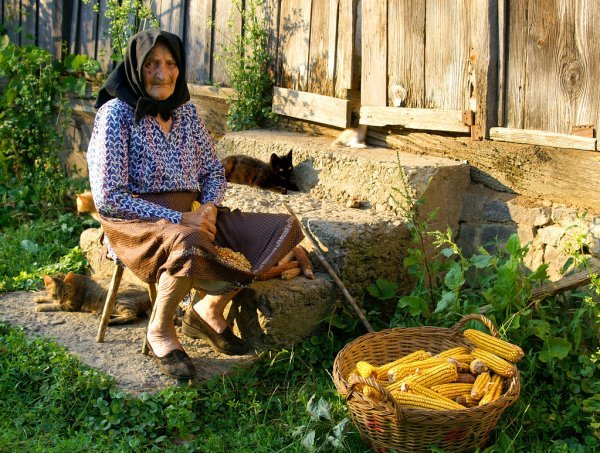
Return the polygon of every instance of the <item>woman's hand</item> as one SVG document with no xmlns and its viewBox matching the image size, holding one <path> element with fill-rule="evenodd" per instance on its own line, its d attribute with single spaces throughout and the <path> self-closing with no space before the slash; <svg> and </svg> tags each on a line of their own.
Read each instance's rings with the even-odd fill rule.
<svg viewBox="0 0 600 453">
<path fill-rule="evenodd" d="M 195 211 L 186 212 L 182 214 L 181 220 L 180 224 L 187 226 L 198 227 L 201 231 L 205 232 L 211 241 L 212 242 L 214 241 L 217 231 L 216 225 L 217 213 L 217 207 L 212 203 L 208 202 L 203 204 L 200 208 Z"/>
</svg>

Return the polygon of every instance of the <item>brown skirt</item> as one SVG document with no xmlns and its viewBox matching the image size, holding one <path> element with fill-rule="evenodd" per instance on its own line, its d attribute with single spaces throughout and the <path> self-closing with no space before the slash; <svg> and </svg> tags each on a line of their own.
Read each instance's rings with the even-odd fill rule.
<svg viewBox="0 0 600 453">
<path fill-rule="evenodd" d="M 172 223 L 164 219 L 153 220 L 101 218 L 101 223 L 111 247 L 119 260 L 144 282 L 155 283 L 164 270 L 173 276 L 185 276 L 203 280 L 232 282 L 232 287 L 248 285 L 254 278 L 263 274 L 294 248 L 304 238 L 298 220 L 287 214 L 247 213 L 237 210 L 231 211 L 227 208 L 219 208 L 217 216 L 217 233 L 214 244 L 197 228 Z M 190 211 L 192 201 L 196 199 L 196 192 L 172 192 L 160 194 L 145 194 L 140 197 L 165 207 L 182 212 Z M 214 245 L 229 248 L 244 255 L 252 265 L 250 271 L 235 268 L 218 257 Z"/>
</svg>

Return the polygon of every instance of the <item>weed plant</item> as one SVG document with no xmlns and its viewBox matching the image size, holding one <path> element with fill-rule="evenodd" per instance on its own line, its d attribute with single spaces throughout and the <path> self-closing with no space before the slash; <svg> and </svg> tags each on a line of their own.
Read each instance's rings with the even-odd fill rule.
<svg viewBox="0 0 600 453">
<path fill-rule="evenodd" d="M 523 385 L 519 401 L 504 414 L 496 431 L 496 444 L 488 451 L 594 451 L 600 447 L 600 305 L 600 281 L 597 275 L 592 275 L 592 284 L 587 289 L 538 301 L 530 301 L 532 289 L 547 279 L 546 264 L 532 271 L 523 264 L 529 247 L 520 243 L 518 236 L 512 235 L 505 244 L 488 244 L 468 258 L 453 240 L 453 232 L 429 232 L 427 222 L 416 219 L 418 200 L 414 200 L 404 177 L 400 176 L 404 186 L 398 190 L 403 199 L 399 203 L 408 219 L 414 245 L 403 262 L 416 283 L 409 295 L 395 296 L 396 283 L 380 279 L 369 287 L 369 293 L 379 299 L 397 298 L 397 308 L 389 327 L 430 325 L 451 327 L 465 314 L 482 313 L 493 321 L 504 339 L 521 346 L 527 355 L 518 365 Z M 589 271 L 587 257 L 582 254 L 585 233 L 573 237 L 572 257 L 563 270 L 574 264 Z M 426 236 L 432 238 L 437 254 L 432 256 L 424 245 Z M 480 323 L 472 322 L 470 327 L 486 330 Z"/>
</svg>

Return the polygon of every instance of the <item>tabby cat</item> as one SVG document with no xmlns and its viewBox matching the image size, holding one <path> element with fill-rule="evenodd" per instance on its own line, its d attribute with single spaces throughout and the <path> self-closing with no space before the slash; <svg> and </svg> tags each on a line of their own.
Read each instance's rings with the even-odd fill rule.
<svg viewBox="0 0 600 453">
<path fill-rule="evenodd" d="M 98 279 L 70 272 L 66 274 L 59 274 L 55 276 L 44 275 L 43 277 L 47 296 L 38 296 L 33 300 L 38 304 L 35 310 L 39 312 L 62 311 L 78 311 L 102 314 L 110 280 Z M 122 282 L 114 309 L 108 325 L 123 324 L 135 321 L 138 317 L 152 308 L 147 291 Z"/>
<path fill-rule="evenodd" d="M 286 194 L 288 190 L 292 190 L 297 191 L 298 189 L 291 181 L 293 169 L 292 158 L 292 150 L 286 155 L 279 156 L 273 153 L 268 164 L 258 159 L 244 155 L 237 155 L 229 156 L 221 161 L 225 168 L 225 173 L 227 181 L 270 190 L 282 194 Z"/>
</svg>

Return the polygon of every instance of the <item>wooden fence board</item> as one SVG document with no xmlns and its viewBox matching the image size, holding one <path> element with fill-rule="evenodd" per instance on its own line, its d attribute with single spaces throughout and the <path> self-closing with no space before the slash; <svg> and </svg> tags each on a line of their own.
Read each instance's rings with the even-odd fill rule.
<svg viewBox="0 0 600 453">
<path fill-rule="evenodd" d="M 12 43 L 19 44 L 20 34 L 16 31 L 20 24 L 20 2 L 17 0 L 4 0 L 3 9 L 4 24 L 7 29 L 7 34 L 9 38 Z"/>
<path fill-rule="evenodd" d="M 21 0 L 21 26 L 20 41 L 21 45 L 35 45 L 37 33 L 37 13 L 36 8 L 37 4 L 37 0 Z"/>
<path fill-rule="evenodd" d="M 356 25 L 355 20 L 357 8 L 357 0 L 339 0 L 336 53 L 337 53 L 335 75 L 335 86 L 334 95 L 341 98 L 345 96 L 347 90 L 356 89 L 358 84 L 357 79 L 353 77 L 354 46 L 354 42 L 356 31 Z"/>
<path fill-rule="evenodd" d="M 535 130 L 530 130 L 503 128 L 492 128 L 490 131 L 490 139 L 494 140 L 529 144 L 587 150 L 596 150 L 596 139 L 572 135 L 563 134 L 551 132 Z"/>
<path fill-rule="evenodd" d="M 470 128 L 462 123 L 462 111 L 458 110 L 420 109 L 388 107 L 378 107 L 362 106 L 360 109 L 360 123 L 372 126 L 400 125 L 409 129 L 434 130 L 464 133 L 470 133 Z"/>
<path fill-rule="evenodd" d="M 361 102 L 362 106 L 385 106 L 387 101 L 386 91 L 387 83 L 387 0 L 371 0 L 362 2 L 362 33 L 363 37 L 362 44 Z"/>
<path fill-rule="evenodd" d="M 508 11 L 508 28 L 507 71 L 506 96 L 505 119 L 504 123 L 506 127 L 513 128 L 524 128 L 523 112 L 524 113 L 525 90 L 527 62 L 527 55 L 525 50 L 527 38 L 527 18 L 528 2 L 520 0 L 510 0 Z"/>
<path fill-rule="evenodd" d="M 426 7 L 427 16 L 426 25 L 425 72 L 425 108 L 450 109 L 464 110 L 468 108 L 467 75 L 468 49 L 469 43 L 469 0 L 457 0 L 453 1 L 439 0 L 427 0 Z"/>
<path fill-rule="evenodd" d="M 278 35 L 279 31 L 278 25 L 279 19 L 279 0 L 264 0 L 262 4 L 256 6 L 256 13 L 257 17 L 262 23 L 269 36 L 268 43 L 268 50 L 270 57 L 270 69 L 273 75 L 276 73 L 278 52 L 277 53 L 279 39 Z M 246 6 L 248 9 L 248 4 Z"/>
<path fill-rule="evenodd" d="M 71 18 L 69 40 L 67 43 L 67 48 L 69 53 L 74 54 L 78 53 L 79 31 L 79 23 L 80 19 L 79 15 L 80 7 L 81 0 L 73 0 L 70 4 L 70 8 Z"/>
<path fill-rule="evenodd" d="M 185 46 L 187 61 L 187 70 L 186 79 L 191 83 L 207 84 L 212 80 L 210 75 L 212 56 L 212 39 L 213 29 L 207 24 L 212 20 L 213 2 L 204 0 L 189 0 L 189 6 L 187 9 L 187 23 L 185 39 Z"/>
<path fill-rule="evenodd" d="M 160 28 L 175 34 L 180 37 L 183 37 L 184 9 L 185 2 L 178 0 L 161 0 L 160 9 L 160 13 L 157 15 L 159 20 Z"/>
<path fill-rule="evenodd" d="M 333 96 L 334 92 L 334 77 L 336 54 L 337 18 L 338 0 L 324 0 L 319 6 L 319 8 L 313 8 L 311 16 L 309 62 L 308 83 L 308 91 L 312 93 Z"/>
<path fill-rule="evenodd" d="M 79 29 L 78 36 L 78 41 L 75 53 L 84 54 L 94 58 L 96 55 L 96 39 L 98 15 L 93 8 L 95 2 L 93 1 L 86 3 L 80 0 L 80 5 L 78 25 Z"/>
<path fill-rule="evenodd" d="M 308 65 L 310 34 L 311 0 L 282 0 L 280 6 L 279 40 L 280 48 L 278 52 L 279 69 L 278 86 L 289 88 L 301 91 L 306 91 L 308 84 Z"/>
<path fill-rule="evenodd" d="M 215 16 L 214 14 L 215 27 L 213 51 L 214 55 L 212 66 L 212 77 L 213 81 L 227 85 L 228 81 L 224 58 L 223 46 L 229 46 L 232 40 L 238 39 L 241 32 L 241 12 L 236 8 L 231 0 L 218 0 L 215 4 Z M 227 26 L 229 22 L 232 26 Z"/>
<path fill-rule="evenodd" d="M 106 17 L 107 0 L 100 0 L 99 3 L 98 26 L 97 33 L 97 41 L 96 58 L 100 63 L 103 71 L 110 72 L 113 67 L 113 61 L 111 58 L 113 51 L 110 37 L 108 33 L 108 25 Z"/>
<path fill-rule="evenodd" d="M 425 3 L 421 0 L 400 0 L 389 2 L 388 19 L 388 79 L 387 92 L 389 106 L 398 107 L 420 108 L 424 107 L 425 91 L 424 67 L 425 29 L 426 16 Z"/>
<path fill-rule="evenodd" d="M 62 9 L 63 3 L 59 0 L 40 0 L 39 5 L 39 17 L 43 19 L 38 22 L 38 45 L 42 48 L 48 51 L 56 58 L 60 57 L 61 53 L 62 33 Z"/>
<path fill-rule="evenodd" d="M 272 111 L 278 114 L 315 122 L 326 124 L 342 128 L 348 127 L 350 118 L 349 101 L 332 97 L 282 88 L 274 87 Z"/>
</svg>

